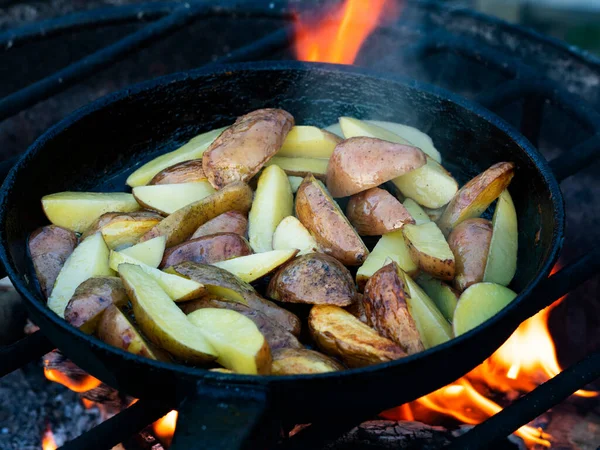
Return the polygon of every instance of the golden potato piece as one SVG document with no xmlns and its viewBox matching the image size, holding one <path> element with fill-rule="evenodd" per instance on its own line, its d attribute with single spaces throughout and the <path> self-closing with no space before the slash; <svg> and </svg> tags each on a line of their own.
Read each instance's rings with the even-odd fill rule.
<svg viewBox="0 0 600 450">
<path fill-rule="evenodd" d="M 449 322 L 452 323 L 454 313 L 460 293 L 444 282 L 424 273 L 421 273 L 416 280 L 418 284 L 431 299 L 435 304 L 438 309 Z"/>
<path fill-rule="evenodd" d="M 348 367 L 360 367 L 394 360 L 406 356 L 406 352 L 394 342 L 381 336 L 374 330 L 340 307 L 331 305 L 314 305 L 309 313 L 308 323 L 311 334 L 322 351 L 328 354 L 340 358 Z"/>
<path fill-rule="evenodd" d="M 405 225 L 402 229 L 411 256 L 414 262 L 424 271 L 438 278 L 446 280 L 453 280 L 455 273 L 455 260 L 454 255 L 440 230 L 435 223 L 430 222 L 420 225 Z"/>
<path fill-rule="evenodd" d="M 295 257 L 298 252 L 296 249 L 290 249 L 286 250 L 277 250 L 240 257 L 214 263 L 213 265 L 230 272 L 243 281 L 249 283 L 269 274 Z"/>
<path fill-rule="evenodd" d="M 424 209 L 416 202 L 410 198 L 406 198 L 403 203 L 403 205 L 407 210 L 414 220 L 416 225 L 420 225 L 431 221 L 431 219 Z"/>
<path fill-rule="evenodd" d="M 145 208 L 156 212 L 162 215 L 168 215 L 190 204 L 201 200 L 215 193 L 214 189 L 208 181 L 203 181 L 175 184 L 160 184 L 156 185 L 140 186 L 133 188 L 132 192 L 138 203 Z"/>
<path fill-rule="evenodd" d="M 81 236 L 82 240 L 100 231 L 108 247 L 113 250 L 128 246 L 134 245 L 146 233 L 162 220 L 161 216 L 152 212 L 146 211 L 139 211 L 128 213 L 106 213 L 99 217 Z"/>
<path fill-rule="evenodd" d="M 293 193 L 295 194 L 303 181 L 303 177 L 295 176 L 288 176 L 288 180 L 290 184 Z"/>
<path fill-rule="evenodd" d="M 300 158 L 300 157 L 309 158 L 329 159 L 335 147 L 342 139 L 335 135 L 319 128 L 312 126 L 294 126 L 288 134 L 281 148 L 277 153 L 277 156 L 285 157 Z"/>
<path fill-rule="evenodd" d="M 455 257 L 456 270 L 455 271 L 454 286 L 461 292 L 473 284 L 483 281 L 485 267 L 487 262 L 488 254 L 492 237 L 492 226 L 489 220 L 478 218 L 473 219 L 468 219 L 462 222 L 453 229 L 448 238 L 448 244 Z"/>
<path fill-rule="evenodd" d="M 291 349 L 287 348 L 273 351 L 273 358 L 271 375 L 285 375 L 308 374 L 323 373 L 344 370 L 344 367 L 336 361 L 316 351 L 305 349 Z"/>
<path fill-rule="evenodd" d="M 237 211 L 228 211 L 208 221 L 199 227 L 189 239 L 193 239 L 218 233 L 236 233 L 243 237 L 247 236 L 248 221 L 245 215 Z"/>
<path fill-rule="evenodd" d="M 245 184 L 236 182 L 231 184 L 210 196 L 181 208 L 164 219 L 140 239 L 144 241 L 160 236 L 167 236 L 167 247 L 171 247 L 184 241 L 194 233 L 199 226 L 227 211 L 235 210 L 245 214 L 251 207 L 253 191 Z"/>
<path fill-rule="evenodd" d="M 294 124 L 294 118 L 287 112 L 280 109 L 259 109 L 238 118 L 235 123 L 218 137 L 203 154 L 203 165 L 204 171 L 213 187 L 220 189 L 229 184 L 236 181 L 246 182 L 252 178 L 281 147 L 287 135 Z"/>
<path fill-rule="evenodd" d="M 170 248 L 166 251 L 160 266 L 163 267 L 169 267 L 187 261 L 209 264 L 230 259 L 252 254 L 252 250 L 249 244 L 244 238 L 237 234 L 233 233 L 219 233 L 190 240 Z"/>
<path fill-rule="evenodd" d="M 184 161 L 173 165 L 159 172 L 150 180 L 149 185 L 170 184 L 190 183 L 197 182 L 207 181 L 207 178 L 203 171 L 201 159 L 193 159 L 195 160 Z"/>
<path fill-rule="evenodd" d="M 67 304 L 64 315 L 65 320 L 72 325 L 89 334 L 95 332 L 97 326 L 105 310 L 111 305 L 122 306 L 128 303 L 129 299 L 120 278 L 116 277 L 92 277 L 80 284 Z"/>
<path fill-rule="evenodd" d="M 414 320 L 411 315 L 406 300 L 406 288 L 399 273 L 399 269 L 396 263 L 392 262 L 379 269 L 369 280 L 365 287 L 363 302 L 367 323 L 385 337 L 392 340 L 405 349 L 409 355 L 425 350 Z"/>
<path fill-rule="evenodd" d="M 73 231 L 53 225 L 49 225 L 38 229 L 31 234 L 28 242 L 28 246 L 32 261 L 41 290 L 45 297 L 48 298 L 52 292 L 55 281 L 65 262 L 72 253 L 78 242 L 77 236 Z"/>
<path fill-rule="evenodd" d="M 406 145 L 392 143 L 378 139 L 363 137 L 356 137 L 344 141 L 337 145 L 330 159 L 327 171 L 327 187 L 333 197 L 345 197 L 377 186 L 425 165 L 426 161 L 426 156 L 420 149 Z"/>
<path fill-rule="evenodd" d="M 320 248 L 315 239 L 298 219 L 293 216 L 288 216 L 281 221 L 277 227 L 273 235 L 273 247 L 275 250 L 298 249 L 299 251 L 298 255 L 302 255 L 319 251 Z"/>
<path fill-rule="evenodd" d="M 348 269 L 333 257 L 319 253 L 312 253 L 297 258 L 277 271 L 270 281 L 267 291 L 267 296 L 275 300 L 292 303 L 323 304 L 328 304 L 340 306 L 348 306 L 357 300 L 357 294 L 352 276 Z"/>
<path fill-rule="evenodd" d="M 151 267 L 156 268 L 159 266 L 164 254 L 166 241 L 165 236 L 159 236 L 159 237 L 143 242 L 119 251 L 123 255 L 133 258 Z"/>
<path fill-rule="evenodd" d="M 266 164 L 266 166 L 276 165 L 282 169 L 288 176 L 305 177 L 310 174 L 321 180 L 325 181 L 329 159 L 305 158 L 294 158 L 274 156 Z"/>
<path fill-rule="evenodd" d="M 362 322 L 368 325 L 368 319 L 367 321 L 366 313 L 363 300 L 363 294 L 358 293 L 356 302 L 344 308 L 347 311 Z"/>
<path fill-rule="evenodd" d="M 371 123 L 354 118 L 348 117 L 340 117 L 339 120 L 340 127 L 345 139 L 349 139 L 355 137 L 364 137 L 375 138 L 394 143 L 406 145 L 413 145 L 413 144 L 399 135 L 387 129 Z"/>
<path fill-rule="evenodd" d="M 514 175 L 514 164 L 510 162 L 500 162 L 492 166 L 488 169 L 471 180 L 458 191 L 447 206 L 444 212 L 438 221 L 439 227 L 446 236 L 461 222 L 470 218 L 475 218 L 480 216 L 488 207 L 508 186 Z"/>
<path fill-rule="evenodd" d="M 339 207 L 323 187 L 313 176 L 308 175 L 297 192 L 295 209 L 297 217 L 315 238 L 322 251 L 334 257 L 345 265 L 353 266 L 363 264 L 369 253 L 367 248 Z"/>
<path fill-rule="evenodd" d="M 359 234 L 364 236 L 381 235 L 401 228 L 405 224 L 414 224 L 415 221 L 407 210 L 397 199 L 384 189 L 376 188 L 372 188 L 354 195 L 349 200 L 346 211 L 346 215 L 350 222 L 355 228 Z"/>
</svg>

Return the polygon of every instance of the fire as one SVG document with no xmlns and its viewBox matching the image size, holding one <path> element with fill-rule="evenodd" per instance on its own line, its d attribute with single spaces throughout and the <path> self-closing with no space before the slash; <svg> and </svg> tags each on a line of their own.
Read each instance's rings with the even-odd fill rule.
<svg viewBox="0 0 600 450">
<path fill-rule="evenodd" d="M 172 410 L 162 418 L 153 423 L 153 429 L 156 436 L 166 447 L 170 446 L 175 430 L 178 416 L 178 412 L 176 410 Z"/>
<path fill-rule="evenodd" d="M 62 384 L 71 390 L 80 393 L 86 392 L 97 387 L 101 384 L 101 381 L 90 375 L 83 376 L 79 379 L 73 379 L 58 370 L 44 368 L 44 373 L 47 379 Z"/>
<path fill-rule="evenodd" d="M 394 7 L 396 2 L 392 0 L 345 0 L 341 8 L 329 14 L 317 24 L 298 19 L 296 23 L 296 33 L 295 48 L 298 60 L 350 64 L 354 62 L 363 43 L 379 24 L 385 10 L 387 18 L 395 15 Z"/>
<path fill-rule="evenodd" d="M 53 432 L 52 431 L 48 425 L 42 437 L 42 450 L 55 450 L 57 449 L 57 445 L 55 441 Z"/>
</svg>

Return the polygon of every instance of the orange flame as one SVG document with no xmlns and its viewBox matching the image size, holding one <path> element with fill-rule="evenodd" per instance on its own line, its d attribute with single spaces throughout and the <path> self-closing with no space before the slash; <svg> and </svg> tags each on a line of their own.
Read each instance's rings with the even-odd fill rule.
<svg viewBox="0 0 600 450">
<path fill-rule="evenodd" d="M 178 416 L 178 412 L 176 410 L 172 410 L 162 418 L 153 423 L 153 429 L 156 436 L 166 447 L 170 446 L 175 430 Z"/>
<path fill-rule="evenodd" d="M 43 436 L 42 437 L 42 450 L 55 450 L 57 449 L 57 445 L 55 441 L 53 433 L 49 426 L 48 426 L 44 432 Z"/>
<path fill-rule="evenodd" d="M 311 23 L 298 19 L 296 23 L 296 35 L 295 48 L 298 60 L 350 64 L 354 62 L 363 43 L 379 24 L 384 8 L 387 16 L 395 16 L 395 11 L 390 11 L 394 6 L 394 2 L 390 0 L 346 0 L 340 9 L 329 14 L 317 24 Z"/>
<path fill-rule="evenodd" d="M 101 384 L 101 381 L 90 375 L 86 375 L 76 380 L 69 377 L 60 371 L 59 370 L 44 368 L 44 373 L 47 379 L 62 384 L 71 390 L 78 393 L 86 392 L 97 387 Z"/>
</svg>

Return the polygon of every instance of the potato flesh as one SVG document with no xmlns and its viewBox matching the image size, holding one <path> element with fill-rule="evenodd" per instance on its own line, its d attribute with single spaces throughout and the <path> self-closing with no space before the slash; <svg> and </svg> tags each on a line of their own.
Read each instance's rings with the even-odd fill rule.
<svg viewBox="0 0 600 450">
<path fill-rule="evenodd" d="M 435 304 L 438 309 L 444 316 L 448 322 L 452 323 L 455 309 L 458 301 L 458 293 L 446 283 L 442 281 L 425 274 L 421 274 L 416 280 L 418 284 Z"/>
<path fill-rule="evenodd" d="M 413 145 L 412 143 L 400 136 L 386 129 L 374 124 L 354 118 L 348 117 L 340 117 L 339 122 L 344 138 L 347 139 L 354 137 L 366 137 L 375 138 L 395 143 L 406 145 Z"/>
<path fill-rule="evenodd" d="M 293 216 L 288 216 L 281 221 L 275 230 L 273 237 L 273 248 L 277 250 L 299 249 L 298 256 L 319 251 L 319 246 L 315 239 L 298 219 Z"/>
<path fill-rule="evenodd" d="M 272 242 L 275 230 L 281 221 L 286 217 L 292 215 L 294 199 L 290 184 L 284 171 L 275 164 L 266 168 L 259 178 L 257 188 L 249 215 L 249 225 L 248 232 L 250 245 L 256 253 L 265 252 L 273 250 Z"/>
<path fill-rule="evenodd" d="M 192 183 L 164 184 L 152 185 L 135 187 L 132 191 L 135 198 L 142 206 L 150 210 L 158 212 L 159 214 L 168 215 L 190 204 L 201 200 L 215 193 L 215 190 L 208 181 L 200 181 Z"/>
<path fill-rule="evenodd" d="M 294 126 L 288 134 L 281 148 L 276 155 L 282 157 L 299 157 L 325 159 L 329 159 L 336 145 L 341 141 L 338 137 L 313 126 Z"/>
<path fill-rule="evenodd" d="M 508 190 L 504 190 L 498 199 L 492 222 L 493 230 L 483 280 L 501 285 L 508 286 L 512 280 L 516 272 L 517 264 L 518 242 L 518 220 L 514 204 Z"/>
<path fill-rule="evenodd" d="M 273 352 L 272 375 L 284 375 L 307 374 L 325 373 L 335 371 L 344 370 L 344 367 L 336 361 L 318 352 L 307 349 L 281 349 Z"/>
<path fill-rule="evenodd" d="M 387 130 L 401 137 L 420 149 L 437 162 L 441 164 L 442 162 L 442 158 L 440 152 L 436 149 L 430 136 L 416 128 L 403 124 L 392 122 L 373 120 L 366 120 L 365 122 Z"/>
<path fill-rule="evenodd" d="M 109 212 L 129 212 L 138 211 L 140 208 L 133 195 L 119 192 L 109 193 L 81 192 L 73 192 L 67 191 L 44 196 L 41 201 L 44 212 L 51 223 L 73 231 L 81 233 L 85 231 L 102 215 Z"/>
<path fill-rule="evenodd" d="M 143 242 L 137 244 L 131 247 L 119 251 L 119 253 L 123 254 L 154 268 L 157 268 L 162 260 L 166 245 L 166 236 L 159 236 L 159 237 Z"/>
<path fill-rule="evenodd" d="M 454 278 L 455 270 L 455 258 L 443 235 L 435 223 L 429 222 L 421 225 L 405 225 L 402 229 L 403 234 L 413 260 L 422 270 L 440 279 L 451 280 Z"/>
<path fill-rule="evenodd" d="M 114 221 L 101 228 L 102 235 L 107 245 L 111 250 L 120 249 L 124 247 L 130 246 L 138 242 L 140 238 L 157 224 L 161 219 L 155 219 L 130 220 Z"/>
<path fill-rule="evenodd" d="M 410 198 L 406 198 L 403 203 L 404 206 L 408 211 L 415 221 L 415 225 L 420 225 L 431 221 L 429 216 L 421 207 L 417 202 Z"/>
<path fill-rule="evenodd" d="M 324 179 L 326 175 L 329 160 L 325 159 L 309 158 L 293 158 L 274 156 L 266 163 L 266 166 L 276 165 L 282 169 L 287 175 L 302 177 L 302 178 L 312 173 L 316 178 Z"/>
<path fill-rule="evenodd" d="M 213 265 L 222 269 L 226 270 L 244 281 L 249 283 L 271 272 L 294 257 L 297 252 L 296 248 L 286 250 L 274 250 L 267 252 L 244 256 L 214 263 Z"/>
<path fill-rule="evenodd" d="M 303 177 L 293 176 L 288 176 L 288 180 L 290 184 L 293 193 L 295 194 L 303 181 Z"/>
</svg>

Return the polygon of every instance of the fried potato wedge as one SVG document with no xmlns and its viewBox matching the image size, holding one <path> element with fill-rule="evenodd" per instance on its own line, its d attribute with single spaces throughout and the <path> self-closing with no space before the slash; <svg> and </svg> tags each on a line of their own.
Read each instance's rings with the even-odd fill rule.
<svg viewBox="0 0 600 450">
<path fill-rule="evenodd" d="M 43 294 L 48 299 L 53 289 L 55 281 L 63 266 L 77 245 L 78 241 L 77 235 L 73 231 L 53 225 L 49 225 L 35 230 L 30 236 L 28 242 L 29 251 L 39 284 Z"/>
<path fill-rule="evenodd" d="M 119 273 L 132 304 L 136 321 L 142 331 L 148 339 L 161 348 L 165 349 L 179 360 L 194 364 L 200 364 L 213 361 L 217 358 L 218 354 L 214 347 L 209 343 L 201 329 L 191 323 L 185 315 L 164 291 L 158 283 L 139 266 L 128 264 L 120 264 Z"/>
<path fill-rule="evenodd" d="M 344 366 L 338 362 L 318 352 L 307 349 L 294 349 L 286 348 L 273 351 L 272 358 L 273 357 L 271 375 L 285 375 L 308 374 L 324 373 L 344 370 Z"/>
<path fill-rule="evenodd" d="M 160 267 L 169 267 L 187 261 L 210 264 L 252 254 L 252 250 L 248 242 L 240 235 L 233 233 L 220 233 L 189 240 L 170 248 L 165 253 Z"/>
<path fill-rule="evenodd" d="M 324 253 L 331 255 L 345 265 L 353 266 L 362 264 L 366 259 L 369 253 L 367 248 L 339 207 L 324 188 L 313 176 L 308 175 L 297 192 L 295 209 L 297 217 L 315 238 Z"/>
<path fill-rule="evenodd" d="M 120 192 L 101 193 L 91 192 L 73 192 L 67 191 L 44 196 L 41 201 L 44 212 L 52 224 L 80 233 L 85 231 L 102 215 L 108 212 L 129 212 L 138 211 L 140 207 L 133 195 Z"/>
<path fill-rule="evenodd" d="M 431 219 L 429 216 L 419 204 L 410 198 L 406 198 L 403 203 L 403 205 L 409 213 L 414 220 L 416 225 L 420 225 L 431 221 Z"/>
<path fill-rule="evenodd" d="M 161 216 L 152 212 L 146 211 L 139 211 L 128 213 L 106 213 L 101 216 L 82 234 L 81 239 L 84 239 L 100 231 L 108 247 L 113 250 L 133 245 L 146 233 L 162 220 Z"/>
<path fill-rule="evenodd" d="M 192 159 L 194 160 L 185 161 L 175 164 L 159 172 L 150 180 L 149 185 L 170 184 L 190 183 L 207 181 L 207 178 L 203 171 L 201 159 Z"/>
<path fill-rule="evenodd" d="M 48 300 L 48 307 L 54 312 L 63 319 L 65 310 L 67 304 L 80 284 L 91 277 L 111 276 L 115 274 L 110 268 L 108 263 L 109 251 L 100 233 L 97 233 L 84 240 L 78 245 L 65 262 L 57 277 L 51 294 Z"/>
<path fill-rule="evenodd" d="M 118 252 L 135 259 L 151 267 L 156 268 L 159 266 L 164 254 L 166 244 L 166 240 L 165 236 L 159 236 L 159 237 L 143 242 L 122 250 Z"/>
<path fill-rule="evenodd" d="M 461 295 L 454 313 L 453 327 L 455 336 L 463 334 L 475 328 L 495 315 L 499 312 L 516 298 L 517 294 L 505 286 L 493 283 L 484 282 L 475 284 L 466 289 Z"/>
<path fill-rule="evenodd" d="M 193 239 L 218 233 L 235 233 L 243 237 L 247 237 L 248 222 L 246 215 L 236 211 L 228 211 L 208 221 L 199 227 L 189 239 Z"/>
<path fill-rule="evenodd" d="M 242 183 L 232 183 L 214 194 L 186 206 L 169 215 L 142 237 L 141 242 L 160 236 L 167 236 L 167 247 L 171 247 L 186 240 L 203 224 L 225 212 L 234 210 L 246 214 L 251 207 L 253 192 L 247 185 Z"/>
<path fill-rule="evenodd" d="M 288 180 L 290 184 L 293 193 L 295 194 L 303 181 L 303 177 L 293 176 L 288 176 Z"/>
<path fill-rule="evenodd" d="M 393 196 L 386 190 L 379 188 L 372 188 L 354 195 L 349 200 L 346 211 L 346 215 L 350 222 L 355 228 L 359 234 L 364 236 L 381 235 L 401 228 L 405 223 L 414 224 L 415 221 L 405 207 Z"/>
<path fill-rule="evenodd" d="M 248 182 L 280 148 L 294 124 L 294 119 L 290 113 L 280 109 L 259 109 L 238 118 L 234 124 L 220 135 L 210 146 L 203 155 L 203 169 L 213 187 L 220 189 L 229 184 L 236 181 Z"/>
<path fill-rule="evenodd" d="M 406 145 L 413 145 L 412 143 L 399 135 L 387 129 L 371 123 L 350 117 L 340 117 L 339 122 L 341 130 L 345 139 L 349 139 L 355 137 L 364 137 L 375 138 L 394 143 Z"/>
<path fill-rule="evenodd" d="M 299 249 L 298 255 L 302 255 L 319 251 L 320 248 L 315 239 L 298 219 L 293 216 L 288 216 L 281 221 L 275 230 L 273 237 L 273 250 Z"/>
<path fill-rule="evenodd" d="M 453 280 L 455 273 L 455 258 L 442 233 L 435 223 L 429 222 L 421 225 L 405 225 L 402 229 L 403 234 L 411 256 L 414 262 L 418 265 L 420 269 L 438 278 L 446 280 Z"/>
<path fill-rule="evenodd" d="M 237 277 L 245 282 L 249 283 L 258 279 L 272 272 L 282 265 L 293 259 L 298 252 L 296 249 L 290 249 L 286 250 L 274 250 L 267 252 L 244 256 L 214 263 L 212 264 L 233 274 Z"/>
<path fill-rule="evenodd" d="M 187 316 L 188 320 L 202 331 L 206 339 L 215 349 L 218 355 L 217 362 L 226 368 L 242 374 L 269 374 L 271 370 L 271 353 L 267 341 L 252 320 L 233 310 L 210 308 L 196 310 Z"/>
<path fill-rule="evenodd" d="M 275 156 L 266 163 L 266 166 L 276 165 L 282 169 L 288 176 L 295 176 L 304 178 L 309 174 L 313 174 L 317 179 L 325 180 L 329 161 L 328 159 L 306 158 L 292 158 Z"/>
<path fill-rule="evenodd" d="M 292 215 L 294 203 L 293 195 L 290 184 L 284 171 L 276 165 L 266 167 L 258 179 L 258 184 L 248 219 L 249 223 L 248 233 L 250 245 L 255 252 L 259 253 L 273 250 L 272 244 L 274 231 L 277 227 L 283 218 Z"/>
<path fill-rule="evenodd" d="M 252 286 L 238 278 L 230 272 L 215 266 L 186 262 L 177 265 L 172 268 L 176 273 L 189 278 L 205 286 L 208 292 L 214 295 L 223 296 L 229 300 L 236 301 L 241 298 L 251 308 L 261 312 L 271 319 L 296 336 L 300 333 L 301 322 L 296 315 L 259 296 Z M 239 294 L 237 298 L 231 295 L 232 292 Z"/>
<path fill-rule="evenodd" d="M 411 315 L 406 300 L 406 288 L 402 278 L 399 274 L 399 266 L 393 262 L 379 269 L 369 280 L 365 287 L 363 302 L 367 323 L 382 335 L 400 345 L 409 355 L 425 350 L 422 342 L 414 320 Z"/>
<path fill-rule="evenodd" d="M 460 293 L 454 289 L 449 285 L 442 281 L 422 272 L 416 279 L 417 284 L 422 288 L 427 295 L 435 304 L 437 308 L 450 323 L 452 323 L 455 310 Z"/>
<path fill-rule="evenodd" d="M 360 367 L 395 360 L 406 356 L 406 352 L 398 345 L 392 341 L 381 336 L 374 330 L 340 307 L 331 305 L 314 305 L 309 314 L 308 323 L 311 334 L 320 349 L 325 353 L 340 359 L 349 367 Z"/>
<path fill-rule="evenodd" d="M 348 269 L 333 257 L 319 253 L 312 253 L 297 258 L 279 269 L 271 279 L 267 291 L 267 296 L 275 300 L 288 303 L 327 304 L 342 306 L 348 306 L 357 300 L 357 294 L 352 276 Z"/>
<path fill-rule="evenodd" d="M 184 145 L 173 151 L 162 155 L 154 159 L 143 165 L 132 173 L 127 179 L 126 183 L 131 187 L 146 185 L 160 172 L 182 162 L 201 158 L 203 154 L 206 150 L 213 142 L 227 127 L 223 127 L 200 134 L 193 138 Z"/>
<path fill-rule="evenodd" d="M 335 147 L 342 139 L 333 134 L 314 126 L 294 126 L 288 134 L 281 148 L 277 153 L 277 156 L 297 158 L 301 157 L 310 158 L 329 159 Z"/>
<path fill-rule="evenodd" d="M 462 292 L 471 285 L 483 281 L 484 273 L 487 261 L 490 244 L 492 237 L 492 225 L 489 220 L 478 218 L 464 220 L 454 228 L 448 237 L 448 244 L 452 252 L 455 256 L 455 277 L 453 281 L 455 288 Z"/>
<path fill-rule="evenodd" d="M 514 204 L 508 190 L 504 190 L 498 199 L 492 222 L 493 226 L 493 231 L 483 278 L 483 281 L 491 282 L 507 286 L 513 278 L 516 272 L 517 264 L 518 242 L 518 229 L 517 216 Z"/>
<path fill-rule="evenodd" d="M 472 179 L 457 192 L 447 206 L 444 212 L 438 221 L 438 225 L 444 234 L 447 235 L 461 222 L 468 219 L 479 217 L 488 207 L 506 189 L 513 177 L 515 165 L 510 162 L 502 162 L 495 164 L 485 171 Z"/>
<path fill-rule="evenodd" d="M 406 140 L 412 145 L 416 146 L 441 165 L 442 159 L 440 152 L 436 149 L 430 136 L 416 128 L 403 124 L 392 122 L 373 120 L 366 120 L 367 123 L 385 129 Z"/>
<path fill-rule="evenodd" d="M 105 310 L 111 305 L 122 306 L 128 303 L 129 299 L 122 283 L 119 277 L 92 277 L 80 284 L 67 304 L 64 315 L 65 320 L 72 325 L 89 334 L 94 333 Z"/>
<path fill-rule="evenodd" d="M 168 215 L 190 204 L 201 200 L 215 193 L 215 190 L 208 181 L 195 182 L 176 184 L 161 184 L 135 187 L 132 191 L 135 198 L 140 205 L 145 208 L 159 213 L 163 215 Z"/>
<path fill-rule="evenodd" d="M 326 184 L 333 197 L 342 197 L 349 196 L 379 185 L 424 166 L 426 162 L 426 156 L 420 149 L 407 145 L 393 143 L 374 138 L 362 137 L 354 137 L 346 140 L 337 145 L 329 161 Z"/>
<path fill-rule="evenodd" d="M 359 293 L 357 296 L 357 301 L 354 303 L 344 308 L 347 311 L 362 322 L 368 325 L 368 319 L 367 321 L 366 313 L 363 300 L 363 295 Z"/>
<path fill-rule="evenodd" d="M 142 262 L 118 252 L 111 251 L 109 261 L 110 267 L 118 271 L 119 265 L 124 264 L 137 265 L 160 286 L 165 293 L 175 302 L 181 301 L 185 301 L 197 298 L 204 294 L 206 291 L 203 285 L 199 283 L 176 274 L 170 274 L 144 264 Z"/>
</svg>

